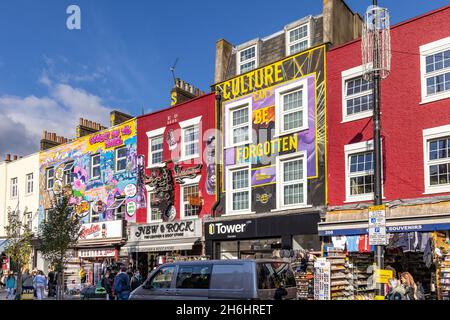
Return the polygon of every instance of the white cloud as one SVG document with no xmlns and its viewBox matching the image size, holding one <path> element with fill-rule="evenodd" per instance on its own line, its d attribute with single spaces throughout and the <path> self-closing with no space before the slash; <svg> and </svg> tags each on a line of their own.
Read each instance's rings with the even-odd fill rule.
<svg viewBox="0 0 450 320">
<path fill-rule="evenodd" d="M 67 137 L 74 137 L 79 118 L 82 117 L 106 125 L 108 124 L 109 112 L 113 109 L 104 104 L 101 98 L 86 91 L 80 88 L 75 88 L 67 84 L 53 84 L 44 72 L 39 81 L 47 86 L 49 90 L 48 96 L 38 97 L 32 95 L 26 97 L 10 96 L 6 95 L 0 96 L 0 154 L 11 153 L 22 155 L 30 154 L 39 150 L 39 142 L 41 138 L 43 129 Z"/>
</svg>

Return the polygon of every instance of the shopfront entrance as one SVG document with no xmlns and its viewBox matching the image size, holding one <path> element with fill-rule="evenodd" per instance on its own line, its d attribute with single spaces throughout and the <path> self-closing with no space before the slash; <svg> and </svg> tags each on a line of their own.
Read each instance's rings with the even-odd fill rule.
<svg viewBox="0 0 450 320">
<path fill-rule="evenodd" d="M 316 213 L 309 213 L 282 215 L 264 216 L 256 218 L 235 220 L 225 219 L 205 223 L 206 254 L 216 259 L 252 259 L 271 258 L 275 256 L 280 256 L 280 251 L 290 251 L 303 249 L 312 250 L 320 250 L 321 243 L 317 231 L 317 224 L 321 218 L 318 212 Z"/>
</svg>

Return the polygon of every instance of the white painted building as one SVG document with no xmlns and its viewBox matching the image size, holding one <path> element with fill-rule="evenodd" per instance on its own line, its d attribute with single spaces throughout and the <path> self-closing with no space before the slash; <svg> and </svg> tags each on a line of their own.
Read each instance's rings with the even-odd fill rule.
<svg viewBox="0 0 450 320">
<path fill-rule="evenodd" d="M 37 232 L 38 222 L 39 192 L 39 152 L 19 158 L 17 156 L 11 157 L 9 154 L 0 164 L 0 254 L 3 250 L 6 236 L 5 226 L 7 225 L 9 209 L 13 211 L 17 209 L 20 211 L 23 221 L 30 224 L 33 232 Z"/>
</svg>

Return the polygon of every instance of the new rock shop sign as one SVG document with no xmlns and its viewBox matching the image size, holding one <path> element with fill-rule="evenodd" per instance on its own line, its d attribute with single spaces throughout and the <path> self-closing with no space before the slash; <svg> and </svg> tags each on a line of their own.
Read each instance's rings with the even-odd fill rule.
<svg viewBox="0 0 450 320">
<path fill-rule="evenodd" d="M 128 240 L 127 245 L 123 248 L 128 254 L 134 252 L 151 252 L 164 251 L 187 250 L 191 250 L 195 242 L 201 239 L 202 233 L 202 224 L 200 219 L 189 219 L 180 221 L 155 223 L 136 225 L 130 225 L 128 232 Z"/>
</svg>

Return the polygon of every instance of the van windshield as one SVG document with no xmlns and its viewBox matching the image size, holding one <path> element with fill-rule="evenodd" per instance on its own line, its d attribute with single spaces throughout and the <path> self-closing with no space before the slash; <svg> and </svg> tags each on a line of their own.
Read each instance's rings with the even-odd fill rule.
<svg viewBox="0 0 450 320">
<path fill-rule="evenodd" d="M 278 262 L 264 262 L 260 263 L 257 263 L 257 269 L 258 289 L 274 289 L 282 287 L 286 288 L 291 287 L 296 287 L 296 283 L 294 275 L 288 263 Z"/>
</svg>

